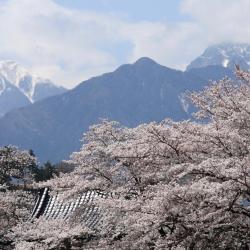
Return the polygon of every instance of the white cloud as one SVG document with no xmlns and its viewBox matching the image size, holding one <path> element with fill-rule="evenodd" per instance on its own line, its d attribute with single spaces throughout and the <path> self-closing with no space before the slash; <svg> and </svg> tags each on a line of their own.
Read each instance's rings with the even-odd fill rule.
<svg viewBox="0 0 250 250">
<path fill-rule="evenodd" d="M 90 68 L 97 73 L 111 67 L 115 64 L 115 57 L 101 48 L 102 44 L 111 44 L 116 41 L 111 36 L 111 29 L 107 29 L 109 24 L 113 18 L 90 12 L 68 10 L 63 8 L 49 0 L 10 0 L 0 8 L 0 30 L 1 34 L 0 41 L 0 55 L 6 55 L 16 60 L 29 66 L 37 73 L 50 78 L 57 82 L 65 85 L 70 84 L 74 84 L 85 78 L 85 73 L 90 71 Z"/>
<path fill-rule="evenodd" d="M 133 22 L 111 14 L 78 10 L 68 9 L 57 4 L 50 0 L 8 0 L 0 5 L 0 59 L 12 59 L 30 68 L 36 73 L 44 77 L 50 78 L 57 83 L 70 87 L 89 77 L 111 70 L 123 63 L 128 61 L 132 62 L 142 56 L 148 56 L 167 66 L 183 68 L 207 46 L 212 43 L 225 41 L 250 42 L 250 31 L 248 27 L 250 20 L 250 0 L 183 0 L 181 5 L 183 13 L 189 16 L 190 20 L 177 23 L 150 22 L 145 20 Z M 128 45 L 128 51 L 120 58 L 118 51 L 125 48 L 119 46 L 124 43 Z"/>
<path fill-rule="evenodd" d="M 207 37 L 207 41 L 214 43 L 226 41 L 239 42 L 250 42 L 250 31 L 248 25 L 250 22 L 250 17 L 249 13 L 250 9 L 250 0 L 211 0 L 207 1 L 201 0 L 183 0 L 182 7 L 182 12 L 189 14 L 193 18 L 193 22 L 197 23 L 200 27 L 200 28 Z"/>
</svg>

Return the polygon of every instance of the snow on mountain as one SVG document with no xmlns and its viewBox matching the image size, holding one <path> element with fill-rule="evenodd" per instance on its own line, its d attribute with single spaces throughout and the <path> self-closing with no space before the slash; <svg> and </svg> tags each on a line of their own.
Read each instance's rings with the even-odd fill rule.
<svg viewBox="0 0 250 250">
<path fill-rule="evenodd" d="M 0 77 L 0 117 L 1 117 L 6 113 L 16 108 L 22 107 L 27 105 L 31 103 L 27 97 L 14 85 L 7 81 L 5 77 L 1 76 Z"/>
<path fill-rule="evenodd" d="M 60 94 L 66 91 L 63 87 L 55 86 L 50 80 L 41 78 L 35 75 L 31 74 L 23 67 L 12 61 L 0 61 L 0 117 L 1 117 L 8 112 L 14 109 L 22 107 L 32 103 L 50 96 Z"/>
<path fill-rule="evenodd" d="M 40 99 L 38 93 L 36 93 L 37 89 L 42 89 L 37 86 L 40 85 L 46 86 L 47 90 L 51 90 L 55 88 L 58 89 L 58 92 L 63 92 L 63 88 L 55 86 L 50 80 L 41 78 L 35 75 L 29 73 L 28 70 L 23 67 L 12 61 L 0 61 L 0 82 L 2 81 L 2 89 L 0 85 L 0 91 L 5 89 L 3 87 L 4 86 L 3 82 L 6 80 L 10 83 L 17 87 L 29 100 L 32 103 L 37 100 Z M 46 97 L 51 95 L 51 93 L 47 92 L 49 93 L 43 93 L 43 97 Z"/>
<path fill-rule="evenodd" d="M 241 68 L 245 70 L 250 70 L 250 44 L 240 43 L 236 44 L 232 43 L 225 43 L 216 45 L 207 48 L 202 55 L 197 58 L 188 65 L 187 70 L 189 70 L 193 68 L 199 68 L 208 66 L 213 65 L 217 65 L 234 70 L 235 66 L 236 65 L 240 65 Z"/>
<path fill-rule="evenodd" d="M 184 111 L 188 114 L 189 110 L 190 103 L 188 101 L 186 97 L 185 93 L 181 93 L 178 97 L 180 101 L 182 107 Z"/>
<path fill-rule="evenodd" d="M 1 95 L 4 91 L 5 91 L 6 87 L 5 79 L 1 77 L 0 80 L 0 97 Z"/>
</svg>

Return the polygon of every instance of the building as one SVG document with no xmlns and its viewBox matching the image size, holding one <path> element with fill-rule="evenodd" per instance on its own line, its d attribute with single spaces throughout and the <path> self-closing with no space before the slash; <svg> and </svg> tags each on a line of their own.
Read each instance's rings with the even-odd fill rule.
<svg viewBox="0 0 250 250">
<path fill-rule="evenodd" d="M 58 194 L 52 195 L 49 188 L 44 188 L 40 190 L 31 215 L 30 219 L 38 218 L 42 217 L 49 220 L 54 219 L 62 219 L 67 220 L 71 218 L 77 213 L 81 219 L 84 225 L 92 229 L 96 229 L 101 222 L 102 217 L 100 209 L 95 203 L 95 199 L 99 197 L 105 198 L 108 195 L 103 192 L 98 190 L 91 190 L 83 192 L 75 198 L 68 202 L 64 201 L 60 199 Z"/>
</svg>

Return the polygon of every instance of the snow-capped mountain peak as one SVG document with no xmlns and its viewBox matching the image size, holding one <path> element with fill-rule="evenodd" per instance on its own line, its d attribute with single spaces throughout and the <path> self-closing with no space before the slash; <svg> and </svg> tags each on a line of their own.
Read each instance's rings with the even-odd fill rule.
<svg viewBox="0 0 250 250">
<path fill-rule="evenodd" d="M 32 102 L 34 102 L 34 94 L 36 85 L 41 83 L 54 85 L 47 79 L 43 79 L 35 75 L 28 72 L 28 70 L 16 63 L 16 62 L 8 60 L 9 61 L 0 61 L 0 77 L 4 82 L 3 78 L 15 86 Z"/>
<path fill-rule="evenodd" d="M 41 99 L 54 95 L 60 94 L 66 91 L 64 88 L 54 85 L 50 80 L 42 78 L 30 73 L 29 71 L 15 62 L 11 61 L 0 61 L 0 117 L 2 116 L 11 110 L 22 107 Z"/>
<path fill-rule="evenodd" d="M 219 65 L 233 70 L 235 69 L 235 65 L 241 65 L 239 66 L 243 69 L 248 70 L 250 69 L 250 44 L 242 43 L 223 43 L 221 44 L 220 44 L 208 47 L 203 53 L 202 55 L 197 58 L 188 65 L 187 70 L 189 70 L 192 68 L 199 68 L 208 66 L 213 65 Z"/>
<path fill-rule="evenodd" d="M 6 61 L 0 61 L 0 74 L 2 75 L 9 81 L 16 86 L 18 86 L 19 80 L 24 76 L 28 74 L 28 71 L 24 68 L 20 66 L 16 63 L 14 61 L 8 60 Z"/>
</svg>

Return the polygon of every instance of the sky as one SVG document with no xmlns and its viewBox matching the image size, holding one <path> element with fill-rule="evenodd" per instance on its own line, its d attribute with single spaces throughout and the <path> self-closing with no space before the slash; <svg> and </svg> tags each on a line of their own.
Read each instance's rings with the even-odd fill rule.
<svg viewBox="0 0 250 250">
<path fill-rule="evenodd" d="M 0 60 L 12 60 L 27 68 L 32 72 L 42 77 L 50 79 L 57 84 L 72 88 L 82 81 L 94 76 L 114 70 L 120 65 L 126 63 L 131 63 L 144 56 L 150 57 L 159 63 L 168 67 L 184 70 L 189 63 L 203 52 L 205 48 L 211 45 L 224 42 L 250 43 L 250 30 L 248 26 L 250 22 L 250 0 L 0 0 Z"/>
</svg>

